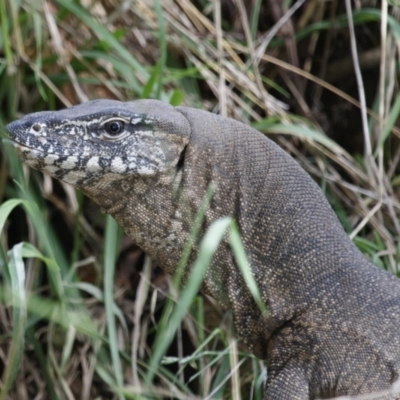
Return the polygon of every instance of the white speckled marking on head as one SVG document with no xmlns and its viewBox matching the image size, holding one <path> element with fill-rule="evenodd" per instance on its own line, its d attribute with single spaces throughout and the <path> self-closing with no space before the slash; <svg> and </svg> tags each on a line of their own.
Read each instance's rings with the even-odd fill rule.
<svg viewBox="0 0 400 400">
<path fill-rule="evenodd" d="M 88 172 L 97 172 L 102 170 L 102 168 L 99 163 L 99 157 L 97 156 L 93 156 L 87 161 L 86 168 Z"/>
<path fill-rule="evenodd" d="M 48 154 L 44 159 L 45 164 L 49 165 L 53 165 L 55 161 L 56 161 L 60 158 L 59 155 L 53 154 Z"/>
<path fill-rule="evenodd" d="M 111 171 L 117 173 L 123 173 L 127 170 L 127 166 L 123 159 L 121 157 L 117 156 L 112 159 L 111 166 Z"/>
<path fill-rule="evenodd" d="M 75 168 L 78 162 L 78 157 L 76 156 L 69 156 L 66 160 L 61 163 L 61 168 L 64 169 L 71 169 Z"/>
</svg>

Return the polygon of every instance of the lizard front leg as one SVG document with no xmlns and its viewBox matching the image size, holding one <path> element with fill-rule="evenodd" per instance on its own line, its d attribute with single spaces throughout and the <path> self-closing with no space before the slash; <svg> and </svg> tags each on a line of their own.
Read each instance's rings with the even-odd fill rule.
<svg viewBox="0 0 400 400">
<path fill-rule="evenodd" d="M 278 371 L 276 367 L 272 366 L 268 369 L 268 377 L 266 386 L 266 390 L 264 394 L 264 400 L 308 400 L 310 397 L 308 379 L 306 375 L 305 370 L 296 360 L 286 365 Z"/>
</svg>

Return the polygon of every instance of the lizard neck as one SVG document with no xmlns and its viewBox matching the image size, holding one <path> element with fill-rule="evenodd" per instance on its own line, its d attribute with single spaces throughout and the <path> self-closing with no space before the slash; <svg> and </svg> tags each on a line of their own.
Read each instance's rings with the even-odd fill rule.
<svg viewBox="0 0 400 400">
<path fill-rule="evenodd" d="M 182 175 L 172 170 L 170 174 L 165 174 L 161 177 L 157 176 L 151 177 L 128 177 L 107 182 L 103 179 L 93 180 L 90 185 L 86 182 L 81 190 L 101 207 L 102 212 L 112 215 L 118 223 L 137 245 L 141 248 L 157 263 L 170 273 L 174 272 L 180 256 L 183 244 L 188 236 L 183 228 L 180 220 L 176 217 L 178 204 L 178 188 Z"/>
</svg>

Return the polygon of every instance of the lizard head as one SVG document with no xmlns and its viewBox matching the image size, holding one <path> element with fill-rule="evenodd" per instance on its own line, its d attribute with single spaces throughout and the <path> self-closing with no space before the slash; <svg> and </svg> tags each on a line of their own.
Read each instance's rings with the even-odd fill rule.
<svg viewBox="0 0 400 400">
<path fill-rule="evenodd" d="M 171 106 L 163 102 L 154 100 L 142 100 L 131 102 L 124 102 L 103 99 L 92 101 L 63 110 L 31 113 L 11 123 L 7 127 L 12 143 L 17 150 L 23 162 L 33 168 L 40 170 L 77 187 L 83 187 L 89 182 L 100 180 L 114 181 L 134 176 L 153 176 L 164 173 L 176 167 L 189 140 L 191 129 L 187 119 Z"/>
</svg>

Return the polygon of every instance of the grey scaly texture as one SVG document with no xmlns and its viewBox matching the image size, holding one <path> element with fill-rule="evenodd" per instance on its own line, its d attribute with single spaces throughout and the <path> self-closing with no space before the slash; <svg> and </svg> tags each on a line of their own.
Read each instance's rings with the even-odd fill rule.
<svg viewBox="0 0 400 400">
<path fill-rule="evenodd" d="M 60 111 L 29 114 L 6 127 L 23 162 L 80 189 L 114 217 L 132 239 L 159 265 L 170 273 L 174 272 L 191 228 L 191 224 L 211 182 L 216 190 L 203 225 L 203 232 L 217 218 L 230 215 L 237 221 L 254 276 L 269 312 L 268 316 L 262 316 L 234 262 L 227 241 L 220 246 L 206 274 L 202 290 L 232 310 L 237 331 L 253 354 L 267 359 L 268 373 L 265 400 L 300 400 L 369 393 L 388 389 L 400 376 L 400 280 L 367 261 L 349 239 L 319 188 L 291 157 L 262 134 L 239 122 L 196 109 L 171 106 L 159 101 L 145 100 L 124 103 L 110 100 L 98 100 Z M 397 395 L 386 395 L 379 399 L 399 399 Z M 194 246 L 190 261 L 196 258 L 197 250 Z"/>
</svg>

